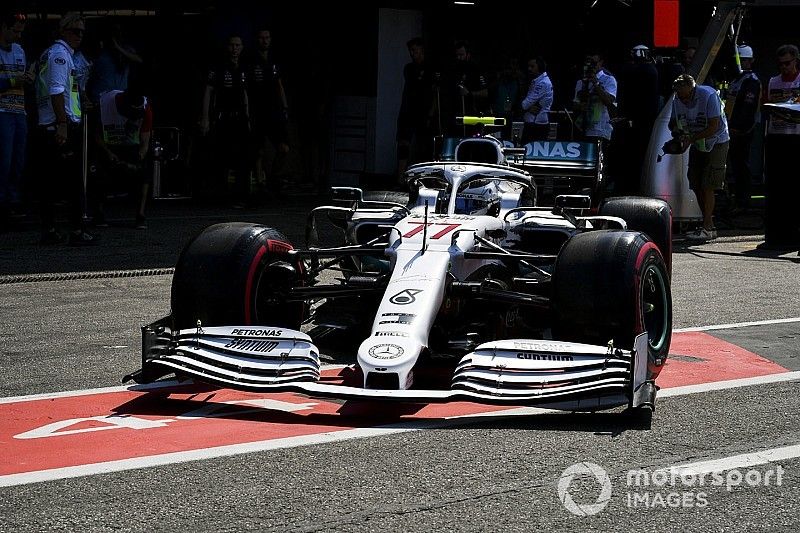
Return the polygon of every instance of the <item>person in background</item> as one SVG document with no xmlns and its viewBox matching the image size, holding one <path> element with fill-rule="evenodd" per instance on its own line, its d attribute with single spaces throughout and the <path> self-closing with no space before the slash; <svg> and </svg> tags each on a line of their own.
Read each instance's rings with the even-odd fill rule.
<svg viewBox="0 0 800 533">
<path fill-rule="evenodd" d="M 750 46 L 740 45 L 738 51 L 742 71 L 736 79 L 731 82 L 728 88 L 725 111 L 729 126 L 730 142 L 729 154 L 731 169 L 730 174 L 734 181 L 736 208 L 744 210 L 749 208 L 750 202 L 752 177 L 749 165 L 752 141 L 758 119 L 762 87 L 759 78 L 752 70 L 753 60 L 753 50 Z"/>
<path fill-rule="evenodd" d="M 84 191 L 81 173 L 82 145 L 81 125 L 83 118 L 78 85 L 75 75 L 74 54 L 81 44 L 85 30 L 85 24 L 81 15 L 70 11 L 59 20 L 59 38 L 39 58 L 36 91 L 42 152 L 40 159 L 42 166 L 39 172 L 43 182 L 38 189 L 41 196 L 42 244 L 57 244 L 62 240 L 55 226 L 54 192 L 61 183 L 68 189 L 72 230 L 69 236 L 69 244 L 77 246 L 95 244 L 98 237 L 86 232 L 81 205 Z"/>
<path fill-rule="evenodd" d="M 675 93 L 669 125 L 673 137 L 679 139 L 683 150 L 689 148 L 689 165 L 688 176 L 691 189 L 695 192 L 703 215 L 702 227 L 696 231 L 687 235 L 688 240 L 707 241 L 715 239 L 717 235 L 713 219 L 715 203 L 715 191 L 724 188 L 729 136 L 726 117 L 722 110 L 723 106 L 719 96 L 715 89 L 702 85 L 698 85 L 693 77 L 687 74 L 682 74 L 672 83 Z"/>
<path fill-rule="evenodd" d="M 12 219 L 22 215 L 21 206 L 22 179 L 27 141 L 27 127 L 24 86 L 33 82 L 34 76 L 28 69 L 24 50 L 18 43 L 25 28 L 26 16 L 18 13 L 3 13 L 0 22 L 0 232 L 9 225 Z"/>
<path fill-rule="evenodd" d="M 89 99 L 95 103 L 99 102 L 100 96 L 105 92 L 112 90 L 127 90 L 132 66 L 141 65 L 144 61 L 132 45 L 126 42 L 122 28 L 120 24 L 114 23 L 109 26 L 104 37 L 100 42 L 101 50 L 93 65 L 92 73 L 88 88 Z"/>
<path fill-rule="evenodd" d="M 573 100 L 576 117 L 576 124 L 582 131 L 585 139 L 591 141 L 600 141 L 604 149 L 612 137 L 613 127 L 611 121 L 611 117 L 616 114 L 617 81 L 611 74 L 604 69 L 604 59 L 601 54 L 594 52 L 586 55 L 583 66 L 583 77 L 577 81 Z"/>
<path fill-rule="evenodd" d="M 432 158 L 433 152 L 433 132 L 431 128 L 431 115 L 433 107 L 433 74 L 425 58 L 425 51 L 424 44 L 421 38 L 417 37 L 406 42 L 411 61 L 403 68 L 403 76 L 404 82 L 400 110 L 398 114 L 396 135 L 397 149 L 397 177 L 398 183 L 402 184 L 402 176 L 408 166 L 409 160 L 413 162 Z"/>
<path fill-rule="evenodd" d="M 217 154 L 217 161 L 219 165 L 217 179 L 222 178 L 225 183 L 215 184 L 227 187 L 229 171 L 234 173 L 235 188 L 233 192 L 232 205 L 238 208 L 244 207 L 249 195 L 249 170 L 250 166 L 249 147 L 250 120 L 246 70 L 240 61 L 243 45 L 241 37 L 237 35 L 232 35 L 227 39 L 226 56 L 222 62 L 212 67 L 209 72 L 203 100 L 202 114 L 200 121 L 200 131 L 203 136 L 212 132 Z"/>
<path fill-rule="evenodd" d="M 485 76 L 481 73 L 477 64 L 473 61 L 469 45 L 466 41 L 456 41 L 453 47 L 454 56 L 449 68 L 442 77 L 441 96 L 439 104 L 441 108 L 441 124 L 446 137 L 463 137 L 467 131 L 465 127 L 456 123 L 456 117 L 463 116 L 477 115 L 483 113 L 487 110 L 488 86 Z"/>
<path fill-rule="evenodd" d="M 546 64 L 542 56 L 532 56 L 527 62 L 527 68 L 529 83 L 527 94 L 521 103 L 521 107 L 524 112 L 523 118 L 524 124 L 522 139 L 523 144 L 536 140 L 547 140 L 549 132 L 549 115 L 553 102 L 553 85 L 546 71 Z"/>
<path fill-rule="evenodd" d="M 529 81 L 521 70 L 519 59 L 515 56 L 501 59 L 502 68 L 489 88 L 491 104 L 490 115 L 506 119 L 506 125 L 502 130 L 503 139 L 511 139 L 512 127 L 513 120 L 521 115 L 520 103 L 528 87 Z M 518 139 L 514 142 L 518 142 L 522 139 Z"/>
<path fill-rule="evenodd" d="M 797 176 L 797 157 L 800 152 L 800 124 L 775 115 L 771 114 L 768 121 L 765 142 L 765 174 L 766 196 L 765 241 L 763 248 L 772 249 L 779 249 L 800 247 L 800 225 L 795 214 L 797 196 L 800 192 L 800 181 Z M 779 74 L 770 78 L 768 85 L 768 99 L 770 103 L 800 102 L 800 71 L 798 63 L 798 47 L 792 44 L 784 44 L 775 51 Z"/>
<path fill-rule="evenodd" d="M 288 116 L 289 108 L 281 74 L 282 70 L 277 63 L 271 49 L 272 39 L 271 30 L 263 29 L 257 33 L 255 52 L 247 60 L 247 88 L 252 126 L 254 161 L 254 170 L 258 184 L 266 191 L 279 192 L 282 187 L 276 176 L 283 168 L 287 155 L 290 151 L 288 132 Z M 272 145 L 275 154 L 268 174 L 267 167 L 268 143 Z"/>
<path fill-rule="evenodd" d="M 134 225 L 135 229 L 147 229 L 145 214 L 145 206 L 149 191 L 149 182 L 152 175 L 150 161 L 150 142 L 153 125 L 153 113 L 147 98 L 134 89 L 124 91 L 114 90 L 105 92 L 101 97 L 99 104 L 99 118 L 96 122 L 94 137 L 100 162 L 104 167 L 104 178 L 133 175 L 138 191 L 138 200 Z M 100 192 L 97 196 L 97 216 L 103 218 L 103 209 L 104 187 L 99 187 Z"/>
</svg>

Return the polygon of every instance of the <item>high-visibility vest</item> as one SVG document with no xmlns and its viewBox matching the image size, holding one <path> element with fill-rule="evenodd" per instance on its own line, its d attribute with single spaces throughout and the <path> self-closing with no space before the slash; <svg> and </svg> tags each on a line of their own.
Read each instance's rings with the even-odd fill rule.
<svg viewBox="0 0 800 533">
<path fill-rule="evenodd" d="M 69 51 L 69 49 L 62 42 L 56 42 L 43 53 L 39 60 L 38 74 L 36 83 L 37 101 L 41 113 L 42 108 L 53 111 L 50 97 L 49 82 L 51 73 L 50 58 L 53 51 L 58 47 L 63 47 Z M 80 122 L 82 115 L 78 83 L 75 74 L 74 68 L 70 68 L 67 81 L 67 85 L 69 89 L 68 98 L 65 99 L 65 109 L 69 117 L 76 122 Z"/>
<path fill-rule="evenodd" d="M 116 104 L 116 96 L 123 92 L 119 90 L 112 90 L 102 94 L 100 98 L 100 117 L 102 126 L 103 140 L 107 145 L 124 146 L 138 146 L 140 143 L 140 132 L 142 120 L 132 120 L 120 114 Z M 143 105 L 147 106 L 147 100 L 145 97 Z"/>
</svg>

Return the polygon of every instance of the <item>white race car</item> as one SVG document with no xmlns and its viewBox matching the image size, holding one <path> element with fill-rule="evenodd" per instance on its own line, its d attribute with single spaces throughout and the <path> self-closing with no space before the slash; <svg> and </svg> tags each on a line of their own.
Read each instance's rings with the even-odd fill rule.
<svg viewBox="0 0 800 533">
<path fill-rule="evenodd" d="M 590 214 L 588 196 L 560 196 L 553 207 L 536 206 L 536 188 L 529 173 L 505 165 L 502 144 L 490 137 L 468 140 L 486 143 L 481 149 L 490 162 L 433 162 L 412 166 L 406 173 L 411 193 L 366 193 L 354 188 L 335 188 L 334 199 L 346 205 L 316 207 L 309 215 L 306 248 L 296 250 L 278 230 L 254 224 L 236 223 L 216 224 L 203 231 L 183 249 L 173 276 L 170 316 L 143 327 L 143 367 L 125 378 L 147 383 L 173 373 L 220 386 L 253 391 L 296 391 L 313 396 L 427 402 L 462 400 L 500 404 L 533 405 L 570 410 L 595 410 L 625 405 L 633 409 L 654 407 L 657 376 L 667 357 L 672 325 L 670 281 L 671 215 L 667 202 L 648 198 L 612 198 L 603 202 L 596 214 Z M 320 352 L 331 338 L 350 340 L 350 372 L 342 383 L 321 377 Z M 319 244 L 323 221 L 340 229 L 343 241 L 334 247 Z"/>
</svg>

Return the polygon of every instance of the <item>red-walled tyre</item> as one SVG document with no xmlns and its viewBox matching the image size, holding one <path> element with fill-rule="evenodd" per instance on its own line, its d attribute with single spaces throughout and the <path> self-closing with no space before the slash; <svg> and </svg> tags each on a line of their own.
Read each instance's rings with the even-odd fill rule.
<svg viewBox="0 0 800 533">
<path fill-rule="evenodd" d="M 672 257 L 672 214 L 670 205 L 662 199 L 641 197 L 613 197 L 605 200 L 600 204 L 599 215 L 614 216 L 619 217 L 626 221 L 628 230 L 643 232 L 656 244 L 661 252 L 668 271 L 671 275 Z"/>
<path fill-rule="evenodd" d="M 205 326 L 246 325 L 267 325 L 299 329 L 306 311 L 304 302 L 287 302 L 284 297 L 290 288 L 301 284 L 302 264 L 287 253 L 293 248 L 283 234 L 273 228 L 247 223 L 224 223 L 207 227 L 187 245 L 181 253 L 173 277 L 171 299 L 172 311 L 176 326 L 180 329 L 196 327 L 198 320 Z"/>
<path fill-rule="evenodd" d="M 660 250 L 647 236 L 640 232 L 626 231 L 594 231 L 573 236 L 562 248 L 555 263 L 552 281 L 553 334 L 555 339 L 604 345 L 612 339 L 616 347 L 631 349 L 636 335 L 647 332 L 649 339 L 648 362 L 649 378 L 653 379 L 660 371 L 668 355 L 672 329 L 672 308 L 670 278 Z"/>
</svg>

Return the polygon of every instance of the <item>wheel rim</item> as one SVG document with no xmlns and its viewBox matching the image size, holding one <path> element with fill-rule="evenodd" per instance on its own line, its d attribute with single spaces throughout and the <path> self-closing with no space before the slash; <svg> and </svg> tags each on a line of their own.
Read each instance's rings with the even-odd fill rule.
<svg viewBox="0 0 800 533">
<path fill-rule="evenodd" d="M 662 272 L 656 265 L 649 265 L 642 278 L 641 294 L 642 310 L 644 329 L 648 336 L 648 342 L 652 350 L 660 351 L 667 341 L 669 317 L 666 281 Z"/>
</svg>

